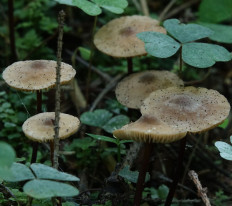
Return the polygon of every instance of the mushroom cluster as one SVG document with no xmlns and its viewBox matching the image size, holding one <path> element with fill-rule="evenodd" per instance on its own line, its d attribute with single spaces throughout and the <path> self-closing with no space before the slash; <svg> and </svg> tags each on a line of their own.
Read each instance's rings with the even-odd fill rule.
<svg viewBox="0 0 232 206">
<path fill-rule="evenodd" d="M 23 131 L 28 138 L 36 142 L 40 142 L 53 141 L 54 137 L 54 128 L 55 112 L 43 113 L 41 107 L 42 105 L 42 94 L 41 90 L 55 87 L 56 79 L 56 72 L 57 62 L 50 60 L 30 60 L 28 61 L 22 61 L 16 62 L 6 68 L 3 72 L 3 78 L 7 84 L 13 88 L 24 91 L 37 91 L 37 115 L 31 117 L 24 122 L 23 127 Z M 61 113 L 60 116 L 60 133 L 59 138 L 62 139 L 69 137 L 77 131 L 80 123 L 78 118 L 70 115 Z M 74 77 L 76 73 L 72 66 L 65 63 L 61 63 L 61 74 L 60 83 L 63 84 L 69 83 Z M 33 147 L 32 163 L 36 161 L 37 146 Z"/>
</svg>

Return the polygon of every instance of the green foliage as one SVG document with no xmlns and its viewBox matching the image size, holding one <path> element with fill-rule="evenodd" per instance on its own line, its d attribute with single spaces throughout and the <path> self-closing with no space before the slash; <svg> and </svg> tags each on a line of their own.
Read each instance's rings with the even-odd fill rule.
<svg viewBox="0 0 232 206">
<path fill-rule="evenodd" d="M 88 61 L 89 60 L 91 55 L 91 51 L 89 49 L 82 47 L 78 47 L 78 49 L 80 52 L 80 54 L 83 59 Z"/>
<path fill-rule="evenodd" d="M 133 183 L 137 183 L 139 172 L 137 171 L 131 171 L 128 165 L 126 165 L 121 171 L 120 169 L 119 176 L 123 177 L 126 180 Z M 149 173 L 146 173 L 145 182 L 149 181 L 150 177 Z"/>
<path fill-rule="evenodd" d="M 215 193 L 215 197 L 213 201 L 213 204 L 216 206 L 224 206 L 225 204 L 226 203 L 222 202 L 226 200 L 230 198 L 228 196 L 224 194 L 224 192 L 220 189 L 219 191 Z"/>
<path fill-rule="evenodd" d="M 92 1 L 84 0 L 54 0 L 57 2 L 61 4 L 69 5 L 70 6 L 74 6 L 79 8 L 87 14 L 92 16 L 96 16 L 102 13 L 102 11 L 101 7 L 113 13 L 119 14 L 123 13 L 125 8 L 128 6 L 128 2 L 125 0 L 90 0 Z"/>
<path fill-rule="evenodd" d="M 232 1 L 230 0 L 219 0 L 221 1 L 215 0 L 203 0 L 200 5 L 199 12 L 199 17 L 200 21 L 207 22 L 216 23 L 224 21 L 229 19 L 232 18 L 232 12 L 231 14 L 232 6 Z"/>
<path fill-rule="evenodd" d="M 26 183 L 23 187 L 24 192 L 29 196 L 39 199 L 55 197 L 69 197 L 78 195 L 78 190 L 74 187 L 70 185 L 64 183 L 56 182 L 48 180 L 40 180 L 36 179 Z"/>
<path fill-rule="evenodd" d="M 6 176 L 9 172 L 11 166 L 15 160 L 15 152 L 12 147 L 8 144 L 3 142 L 0 142 L 0 177 L 2 176 Z"/>
<path fill-rule="evenodd" d="M 219 24 L 215 24 L 203 23 L 201 22 L 199 23 L 211 29 L 214 33 L 209 37 L 211 40 L 223 43 L 226 43 L 231 44 L 232 42 L 232 26 L 225 25 Z"/>
<path fill-rule="evenodd" d="M 208 29 L 209 28 L 200 25 L 194 24 L 187 24 L 179 23 L 181 22 L 177 19 L 169 19 L 164 22 L 164 26 L 171 36 L 172 36 L 179 41 L 179 42 L 184 43 L 195 41 L 203 38 L 211 36 L 213 34 L 212 30 Z"/>
<path fill-rule="evenodd" d="M 229 122 L 229 121 L 228 117 L 223 123 L 218 126 L 219 127 L 224 129 L 228 126 Z"/>
<path fill-rule="evenodd" d="M 210 36 L 213 32 L 209 29 L 200 25 L 192 24 L 184 25 L 186 24 L 180 24 L 179 20 L 175 19 L 169 19 L 164 22 L 164 26 L 166 29 L 178 42 L 171 38 L 157 32 L 143 32 L 135 35 L 145 43 L 145 48 L 147 52 L 153 56 L 163 58 L 169 57 L 173 55 L 177 52 L 180 47 L 182 47 L 182 58 L 184 62 L 192 66 L 200 68 L 206 68 L 212 66 L 215 62 L 220 61 L 229 61 L 232 57 L 231 53 L 224 48 L 220 46 L 211 44 L 201 43 L 192 43 L 192 41 L 201 39 Z"/>
<path fill-rule="evenodd" d="M 219 151 L 220 152 L 220 156 L 224 159 L 228 160 L 232 160 L 232 146 L 229 144 L 221 141 L 217 141 L 215 144 L 215 145 Z M 232 135 L 230 138 L 230 142 L 232 143 Z"/>
<path fill-rule="evenodd" d="M 127 116 L 123 115 L 118 115 L 114 117 L 112 117 L 113 115 L 112 113 L 106 110 L 102 109 L 98 109 L 92 112 L 87 112 L 83 113 L 80 117 L 81 122 L 84 124 L 91 126 L 99 127 L 110 133 L 111 133 L 115 130 L 120 128 L 126 124 L 129 123 L 129 119 Z"/>
</svg>

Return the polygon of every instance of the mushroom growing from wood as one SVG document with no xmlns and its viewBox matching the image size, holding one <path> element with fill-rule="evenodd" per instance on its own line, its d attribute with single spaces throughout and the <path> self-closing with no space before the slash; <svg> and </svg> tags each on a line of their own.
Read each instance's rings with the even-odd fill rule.
<svg viewBox="0 0 232 206">
<path fill-rule="evenodd" d="M 141 32 L 148 31 L 153 31 L 162 33 L 166 34 L 166 30 L 160 26 L 158 21 L 146 16 L 132 15 L 134 16 L 126 16 L 115 19 L 109 22 L 101 28 L 97 32 L 94 37 L 94 43 L 97 48 L 102 52 L 113 57 L 122 58 L 127 58 L 128 64 L 128 73 L 132 73 L 133 71 L 132 61 L 132 57 L 141 56 L 147 54 L 144 47 L 144 43 L 136 37 L 136 34 Z"/>
</svg>

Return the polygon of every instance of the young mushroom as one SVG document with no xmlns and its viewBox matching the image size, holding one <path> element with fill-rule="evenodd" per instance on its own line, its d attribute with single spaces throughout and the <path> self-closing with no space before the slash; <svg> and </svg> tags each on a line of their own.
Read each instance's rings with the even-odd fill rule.
<svg viewBox="0 0 232 206">
<path fill-rule="evenodd" d="M 162 71 L 148 70 L 150 71 L 145 71 L 132 74 L 128 76 L 121 81 L 117 84 L 115 92 L 117 100 L 122 104 L 128 107 L 129 108 L 139 109 L 141 106 L 144 99 L 148 97 L 150 93 L 156 90 L 160 89 L 164 89 L 169 87 L 178 86 L 184 86 L 184 82 L 175 74 L 171 72 L 167 71 Z"/>
<path fill-rule="evenodd" d="M 56 77 L 56 72 L 57 62 L 52 60 L 29 60 L 27 61 L 20 61 L 16 62 L 9 66 L 4 70 L 2 75 L 4 80 L 9 86 L 18 90 L 27 91 L 36 91 L 37 95 L 37 113 L 42 113 L 42 89 L 47 89 L 55 87 Z M 62 62 L 61 67 L 61 84 L 65 84 L 71 81 L 74 77 L 76 73 L 72 66 Z M 38 146 L 37 144 L 33 144 L 33 150 L 31 162 L 32 163 L 36 161 L 37 148 Z"/>
<path fill-rule="evenodd" d="M 114 131 L 114 136 L 118 138 L 129 139 L 133 139 L 141 141 L 148 142 L 145 146 L 144 165 L 141 169 L 140 172 L 135 195 L 134 206 L 139 206 L 140 204 L 143 185 L 148 161 L 150 156 L 152 145 L 150 142 L 161 142 L 165 143 L 177 140 L 182 138 L 178 164 L 175 174 L 176 179 L 174 180 L 165 204 L 165 206 L 169 206 L 171 204 L 174 194 L 176 186 L 179 180 L 180 169 L 182 165 L 184 151 L 186 144 L 186 133 L 200 133 L 213 128 L 222 123 L 227 117 L 230 110 L 230 106 L 226 98 L 218 92 L 214 90 L 209 90 L 205 88 L 185 87 L 187 88 L 173 87 L 169 88 L 163 89 L 152 92 L 144 101 L 140 109 L 142 114 L 141 118 L 135 122 L 125 126 L 123 128 Z M 174 138 L 170 140 L 169 136 L 171 131 L 177 132 L 174 135 L 181 135 L 176 139 Z M 162 133 L 167 136 L 161 138 Z"/>
<path fill-rule="evenodd" d="M 132 15 L 134 16 L 126 16 L 115 19 L 111 21 L 98 30 L 94 37 L 94 43 L 97 48 L 102 52 L 110 56 L 118 58 L 127 58 L 128 66 L 128 73 L 132 73 L 133 71 L 132 61 L 132 57 L 141 56 L 147 54 L 144 47 L 144 43 L 136 37 L 136 34 L 141 32 L 148 31 L 153 31 L 162 33 L 166 34 L 166 30 L 160 26 L 158 21 L 146 16 Z"/>
<path fill-rule="evenodd" d="M 46 113 L 41 113 L 33 116 L 27 119 L 24 123 L 22 127 L 22 129 L 26 137 L 27 137 L 33 141 L 38 142 L 42 142 L 53 141 L 54 137 L 54 127 L 55 113 L 53 112 L 44 112 Z M 59 128 L 59 137 L 60 139 L 64 139 L 69 137 L 73 134 L 77 132 L 78 128 L 79 128 L 80 122 L 78 118 L 68 114 L 60 113 Z M 51 160 L 53 157 L 53 149 L 51 149 Z"/>
</svg>

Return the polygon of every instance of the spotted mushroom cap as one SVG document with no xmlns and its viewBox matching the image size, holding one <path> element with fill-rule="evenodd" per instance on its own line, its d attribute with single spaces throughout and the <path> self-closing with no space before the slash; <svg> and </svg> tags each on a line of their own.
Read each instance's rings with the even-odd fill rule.
<svg viewBox="0 0 232 206">
<path fill-rule="evenodd" d="M 55 86 L 56 78 L 56 71 L 57 63 L 56 61 L 48 60 L 30 60 L 26 61 L 19 61 L 14 63 L 6 68 L 3 73 L 3 78 L 8 85 L 16 89 L 26 91 L 32 91 L 36 90 L 47 89 Z M 71 65 L 65 63 L 61 63 L 61 84 L 63 84 L 67 83 L 73 79 L 76 73 L 76 72 L 72 67 Z"/>
<path fill-rule="evenodd" d="M 179 129 L 187 132 L 196 133 L 200 133 L 208 130 L 215 127 L 220 124 L 226 119 L 229 114 L 230 109 L 230 105 L 225 97 L 215 90 L 203 88 L 187 87 L 183 88 L 172 87 L 165 89 L 156 91 L 150 94 L 150 96 L 146 99 L 141 107 L 141 111 L 142 115 L 152 114 L 161 121 L 168 125 L 171 125 Z"/>
<path fill-rule="evenodd" d="M 124 57 L 132 57 L 139 56 L 147 54 L 144 47 L 144 42 L 137 38 L 135 34 L 146 31 L 151 31 L 160 32 L 166 34 L 166 30 L 163 27 L 159 26 L 159 22 L 149 17 L 145 16 L 133 15 L 135 16 L 126 16 L 115 19 L 111 21 L 98 30 L 94 37 L 94 43 L 97 48 L 102 52 L 108 55 L 121 58 Z"/>
<path fill-rule="evenodd" d="M 156 90 L 160 89 L 164 89 L 169 87 L 178 86 L 184 86 L 184 83 L 178 76 L 171 72 L 167 71 L 159 71 L 149 70 L 151 71 L 146 71 L 132 74 L 128 76 L 118 83 L 118 84 L 115 91 L 117 100 L 122 104 L 130 108 L 133 108 L 138 109 L 141 107 L 142 103 L 146 97 L 148 97 L 150 93 Z"/>
<path fill-rule="evenodd" d="M 40 142 L 44 142 L 53 140 L 54 138 L 54 127 L 55 113 L 53 112 L 46 112 L 44 113 L 40 113 L 36 115 L 31 117 L 25 121 L 22 127 L 25 136 L 34 141 Z M 78 128 L 79 128 L 80 122 L 78 118 L 68 114 L 60 113 L 60 118 L 59 125 L 60 129 L 59 130 L 59 139 L 63 139 L 67 138 L 76 132 L 77 132 Z"/>
<path fill-rule="evenodd" d="M 163 123 L 153 116 L 149 115 L 144 115 L 141 117 L 135 122 L 128 124 L 124 126 L 120 129 L 116 130 L 113 132 L 114 136 L 120 139 L 128 139 L 145 142 L 164 143 L 168 143 L 176 141 L 184 137 L 185 137 L 186 133 L 171 126 L 167 125 Z"/>
</svg>

